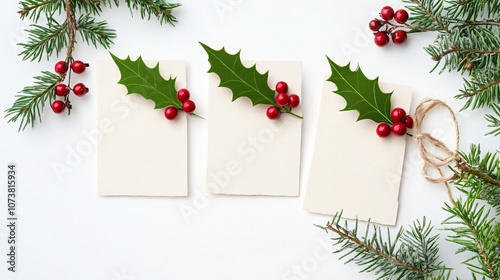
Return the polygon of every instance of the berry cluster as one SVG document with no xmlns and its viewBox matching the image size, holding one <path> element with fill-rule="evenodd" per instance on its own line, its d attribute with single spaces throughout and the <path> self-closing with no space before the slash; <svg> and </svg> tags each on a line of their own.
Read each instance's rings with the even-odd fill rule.
<svg viewBox="0 0 500 280">
<path fill-rule="evenodd" d="M 272 120 L 279 119 L 282 113 L 282 109 L 286 112 L 291 112 L 292 109 L 297 107 L 300 103 L 300 98 L 297 94 L 292 94 L 288 95 L 288 85 L 285 81 L 281 81 L 276 84 L 275 89 L 277 93 L 275 97 L 275 101 L 279 107 L 275 106 L 271 106 L 267 109 L 266 114 L 268 118 Z"/>
<path fill-rule="evenodd" d="M 90 90 L 82 83 L 78 83 L 72 86 L 71 88 L 70 83 L 71 77 L 71 73 L 80 74 L 90 65 L 79 60 L 74 60 L 71 64 L 71 70 L 69 74 L 68 83 L 59 83 L 54 87 L 54 91 L 55 95 L 63 98 L 63 100 L 56 100 L 50 105 L 54 113 L 59 114 L 63 112 L 67 107 L 70 111 L 72 107 L 69 99 L 69 94 L 71 90 L 76 96 L 80 97 L 86 94 Z M 55 72 L 61 76 L 61 80 L 64 80 L 69 69 L 67 61 L 60 61 L 55 64 Z"/>
<path fill-rule="evenodd" d="M 374 19 L 369 22 L 369 27 L 374 33 L 374 41 L 376 45 L 381 47 L 386 46 L 389 42 L 389 35 L 391 35 L 392 40 L 394 44 L 399 45 L 404 43 L 407 39 L 407 32 L 400 28 L 405 27 L 405 24 L 409 17 L 409 15 L 407 11 L 403 9 L 400 9 L 394 12 L 393 8 L 389 6 L 385 6 L 381 9 L 380 16 L 383 19 Z M 397 24 L 390 21 L 394 19 Z M 382 30 L 383 26 L 386 29 Z"/>
<path fill-rule="evenodd" d="M 392 128 L 389 124 L 385 123 L 381 123 L 377 126 L 376 131 L 378 136 L 382 138 L 388 137 L 391 133 L 391 131 L 396 135 L 401 136 L 405 135 L 408 129 L 412 129 L 414 124 L 412 116 L 407 115 L 405 110 L 401 108 L 394 108 L 391 112 L 390 116 L 392 121 L 393 121 Z"/>
<path fill-rule="evenodd" d="M 183 88 L 177 92 L 177 96 L 178 100 L 182 103 L 182 108 L 177 108 L 173 106 L 170 106 L 166 107 L 164 112 L 165 116 L 168 120 L 172 120 L 176 118 L 178 114 L 178 110 L 182 110 L 186 113 L 190 114 L 196 109 L 196 105 L 193 101 L 189 99 L 190 97 L 190 93 L 187 89 Z"/>
</svg>

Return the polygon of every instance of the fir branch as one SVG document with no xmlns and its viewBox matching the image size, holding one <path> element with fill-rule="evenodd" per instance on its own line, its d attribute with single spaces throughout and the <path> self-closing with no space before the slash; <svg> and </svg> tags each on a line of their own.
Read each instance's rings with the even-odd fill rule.
<svg viewBox="0 0 500 280">
<path fill-rule="evenodd" d="M 495 104 L 491 104 L 490 106 L 496 116 L 492 114 L 487 114 L 486 113 L 485 118 L 490 124 L 487 126 L 492 128 L 493 130 L 486 134 L 487 135 L 492 135 L 496 136 L 500 135 L 500 105 Z"/>
<path fill-rule="evenodd" d="M 470 196 L 470 194 L 477 194 L 479 198 L 488 202 L 492 207 L 496 209 L 498 215 L 500 215 L 500 158 L 498 152 L 493 153 L 489 152 L 482 154 L 480 145 L 471 145 L 469 153 L 459 152 L 459 159 L 455 170 L 456 178 L 452 181 L 465 195 Z"/>
<path fill-rule="evenodd" d="M 160 24 L 167 23 L 173 25 L 178 20 L 172 14 L 172 10 L 182 5 L 178 3 L 167 3 L 163 0 L 125 0 L 126 5 L 128 6 L 131 11 L 138 10 L 140 11 L 141 18 L 150 20 L 152 16 L 158 17 Z"/>
<path fill-rule="evenodd" d="M 87 14 L 81 16 L 78 20 L 78 31 L 83 41 L 89 45 L 93 44 L 96 48 L 98 44 L 102 46 L 107 49 L 113 43 L 112 39 L 116 38 L 116 34 L 113 29 L 109 29 L 106 21 L 96 22 L 94 18 Z"/>
<path fill-rule="evenodd" d="M 451 34 L 451 31 L 447 27 L 447 23 L 444 17 L 442 16 L 444 7 L 443 0 L 403 0 L 403 2 L 414 5 L 409 6 L 408 8 L 414 17 L 413 20 L 416 26 L 427 29 L 435 30 L 446 33 Z"/>
<path fill-rule="evenodd" d="M 393 239 L 387 228 L 387 237 L 383 237 L 380 226 L 373 226 L 373 231 L 370 231 L 370 223 L 368 223 L 365 233 L 360 238 L 358 235 L 359 227 L 357 219 L 353 229 L 349 229 L 347 222 L 343 225 L 340 224 L 341 217 L 341 213 L 337 213 L 333 218 L 332 222 L 328 222 L 325 227 L 318 226 L 326 231 L 335 233 L 338 236 L 331 239 L 335 241 L 334 246 L 341 246 L 335 253 L 342 253 L 341 259 L 349 256 L 350 258 L 346 263 L 353 262 L 362 267 L 362 272 L 374 272 L 378 275 L 377 279 L 390 279 L 395 276 L 398 279 L 426 279 L 436 273 L 442 276 L 446 275 L 447 268 L 438 263 L 438 249 L 437 245 L 438 235 L 431 236 L 433 227 L 423 218 L 423 222 L 417 221 L 411 225 L 409 230 L 400 229 Z"/>
<path fill-rule="evenodd" d="M 67 26 L 66 20 L 64 23 L 60 24 L 53 19 L 50 19 L 46 27 L 34 24 L 30 25 L 31 29 L 26 30 L 28 33 L 28 42 L 18 44 L 25 49 L 19 54 L 23 60 L 28 60 L 32 61 L 36 60 L 40 61 L 45 54 L 47 59 L 53 54 L 59 54 L 62 49 L 67 43 L 68 39 L 66 30 Z"/>
<path fill-rule="evenodd" d="M 490 218 L 490 211 L 486 209 L 485 205 L 481 205 L 477 202 L 477 198 L 470 194 L 465 200 L 459 199 L 456 201 L 454 206 L 445 205 L 444 210 L 452 215 L 442 223 L 451 227 L 444 228 L 454 234 L 448 237 L 449 241 L 454 243 L 462 247 L 456 252 L 459 253 L 466 251 L 473 253 L 474 257 L 467 259 L 464 263 L 473 274 L 479 274 L 490 279 L 495 280 L 499 279 L 500 267 L 500 251 L 497 247 L 500 239 L 499 232 L 496 225 L 495 218 Z"/>
<path fill-rule="evenodd" d="M 40 19 L 41 14 L 45 14 L 49 20 L 51 16 L 56 10 L 60 10 L 64 5 L 64 0 L 25 0 L 20 2 L 21 7 L 18 12 L 20 15 L 21 19 L 28 18 L 36 23 Z"/>
<path fill-rule="evenodd" d="M 20 118 L 19 131 L 24 130 L 27 125 L 34 126 L 37 118 L 41 120 L 41 114 L 46 103 L 50 103 L 54 100 L 55 96 L 53 92 L 54 87 L 62 80 L 60 76 L 44 70 L 39 76 L 34 77 L 34 85 L 26 87 L 16 95 L 16 99 L 11 108 L 7 109 L 5 117 L 10 117 L 9 122 L 17 122 Z"/>
</svg>

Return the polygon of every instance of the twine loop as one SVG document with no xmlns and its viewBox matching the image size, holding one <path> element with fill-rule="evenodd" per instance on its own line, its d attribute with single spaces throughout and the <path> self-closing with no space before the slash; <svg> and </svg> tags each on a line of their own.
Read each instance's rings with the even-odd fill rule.
<svg viewBox="0 0 500 280">
<path fill-rule="evenodd" d="M 414 139 L 419 147 L 421 156 L 424 162 L 424 165 L 422 171 L 424 178 L 428 181 L 434 183 L 445 183 L 448 191 L 448 195 L 451 201 L 453 201 L 448 181 L 451 180 L 455 175 L 445 176 L 442 169 L 443 167 L 447 167 L 450 163 L 457 160 L 457 151 L 459 148 L 460 137 L 458 124 L 454 113 L 450 107 L 443 101 L 435 99 L 426 98 L 416 108 L 414 119 L 415 122 L 413 139 Z M 452 119 L 456 134 L 455 137 L 455 148 L 453 149 L 449 148 L 444 142 L 425 132 L 422 132 L 422 126 L 425 118 L 430 111 L 438 107 L 443 107 L 449 112 Z M 429 175 L 429 171 L 433 169 L 438 170 L 439 176 L 434 176 Z M 426 147 L 431 147 L 440 153 L 432 152 Z"/>
</svg>

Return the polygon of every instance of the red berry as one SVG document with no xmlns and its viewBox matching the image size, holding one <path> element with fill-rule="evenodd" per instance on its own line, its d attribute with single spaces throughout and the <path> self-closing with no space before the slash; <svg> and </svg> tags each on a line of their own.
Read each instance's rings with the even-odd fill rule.
<svg viewBox="0 0 500 280">
<path fill-rule="evenodd" d="M 409 15 L 407 11 L 403 9 L 399 9 L 394 13 L 394 17 L 395 21 L 401 24 L 405 23 L 408 20 L 409 16 Z"/>
<path fill-rule="evenodd" d="M 406 115 L 404 122 L 407 128 L 412 129 L 414 125 L 414 122 L 412 117 L 408 115 L 407 117 Z"/>
<path fill-rule="evenodd" d="M 192 113 L 195 109 L 196 108 L 195 103 L 191 100 L 187 99 L 189 100 L 184 101 L 182 105 L 182 110 L 187 113 Z"/>
<path fill-rule="evenodd" d="M 391 34 L 392 40 L 396 45 L 399 45 L 404 43 L 407 39 L 407 35 L 406 31 L 402 30 L 396 30 Z"/>
<path fill-rule="evenodd" d="M 56 100 L 52 103 L 51 107 L 54 113 L 59 114 L 63 112 L 66 106 L 64 102 L 60 100 Z"/>
<path fill-rule="evenodd" d="M 296 108 L 300 103 L 300 98 L 299 96 L 295 94 L 291 94 L 289 97 L 289 106 L 292 108 Z"/>
<path fill-rule="evenodd" d="M 374 40 L 375 44 L 380 47 L 382 47 L 386 46 L 389 42 L 389 38 L 387 34 L 388 33 L 382 32 L 377 32 L 375 35 Z"/>
<path fill-rule="evenodd" d="M 384 20 L 391 20 L 394 16 L 394 11 L 392 7 L 388 6 L 384 6 L 381 10 L 380 15 Z"/>
<path fill-rule="evenodd" d="M 190 94 L 189 90 L 188 90 L 184 88 L 180 89 L 177 93 L 177 97 L 180 102 L 183 102 L 189 99 L 190 98 Z"/>
<path fill-rule="evenodd" d="M 276 84 L 275 88 L 278 93 L 285 93 L 285 95 L 288 91 L 288 86 L 286 82 L 282 81 L 281 81 Z"/>
<path fill-rule="evenodd" d="M 74 94 L 78 96 L 82 96 L 86 94 L 88 92 L 88 88 L 82 83 L 78 83 L 73 86 L 73 90 Z"/>
<path fill-rule="evenodd" d="M 369 21 L 369 26 L 370 30 L 374 31 L 378 31 L 380 29 L 381 25 L 380 21 L 376 19 Z"/>
<path fill-rule="evenodd" d="M 66 62 L 64 61 L 60 61 L 55 64 L 55 72 L 61 75 L 66 73 L 68 69 L 68 66 Z"/>
<path fill-rule="evenodd" d="M 385 138 L 389 136 L 391 132 L 391 128 L 388 124 L 384 123 L 381 123 L 377 126 L 376 131 L 377 135 L 382 138 Z"/>
<path fill-rule="evenodd" d="M 69 90 L 66 85 L 67 84 L 59 84 L 55 87 L 54 91 L 57 96 L 64 96 L 68 94 Z"/>
<path fill-rule="evenodd" d="M 283 107 L 288 105 L 289 103 L 289 98 L 287 94 L 285 93 L 279 93 L 275 98 L 275 100 L 278 105 Z"/>
<path fill-rule="evenodd" d="M 83 63 L 83 62 L 79 60 L 75 60 L 71 65 L 72 71 L 77 74 L 79 74 L 83 73 L 88 65 L 89 64 Z"/>
<path fill-rule="evenodd" d="M 165 117 L 169 120 L 171 120 L 175 119 L 178 114 L 178 110 L 174 107 L 173 106 L 169 106 L 168 108 L 167 106 L 164 112 Z"/>
<path fill-rule="evenodd" d="M 267 117 L 272 120 L 274 120 L 280 118 L 281 114 L 281 112 L 278 108 L 274 106 L 270 106 L 267 110 L 266 113 Z"/>
<path fill-rule="evenodd" d="M 393 121 L 396 122 L 404 122 L 406 115 L 407 115 L 404 109 L 397 107 L 399 108 L 394 108 L 391 112 L 390 116 Z"/>
<path fill-rule="evenodd" d="M 406 134 L 407 128 L 405 124 L 401 122 L 395 122 L 392 127 L 392 131 L 395 135 L 402 136 Z"/>
</svg>

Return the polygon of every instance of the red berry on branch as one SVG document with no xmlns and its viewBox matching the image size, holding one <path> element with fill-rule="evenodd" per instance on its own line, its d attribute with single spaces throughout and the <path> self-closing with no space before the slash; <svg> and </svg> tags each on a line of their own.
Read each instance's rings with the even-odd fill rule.
<svg viewBox="0 0 500 280">
<path fill-rule="evenodd" d="M 82 83 L 78 83 L 73 86 L 73 91 L 75 95 L 79 96 L 83 96 L 89 91 L 87 87 Z"/>
<path fill-rule="evenodd" d="M 385 138 L 389 136 L 391 132 L 391 128 L 388 124 L 384 123 L 381 123 L 377 126 L 376 131 L 377 135 L 382 138 Z"/>
<path fill-rule="evenodd" d="M 274 106 L 270 106 L 267 110 L 266 113 L 267 117 L 272 120 L 274 120 L 280 118 L 281 114 L 281 112 L 278 108 Z"/>
<path fill-rule="evenodd" d="M 87 66 L 88 68 L 89 64 L 83 63 L 83 62 L 79 60 L 75 60 L 71 65 L 72 71 L 77 74 L 80 74 L 84 72 L 86 68 Z"/>
<path fill-rule="evenodd" d="M 279 93 L 275 98 L 275 100 L 278 105 L 283 107 L 288 105 L 289 103 L 289 98 L 287 94 L 285 93 Z"/>
<path fill-rule="evenodd" d="M 185 88 L 181 88 L 177 93 L 177 97 L 180 102 L 183 102 L 189 99 L 190 97 L 190 91 Z"/>
<path fill-rule="evenodd" d="M 405 23 L 408 20 L 409 16 L 409 15 L 407 11 L 403 9 L 399 9 L 394 13 L 394 17 L 395 21 L 401 24 Z"/>
<path fill-rule="evenodd" d="M 281 81 L 276 84 L 275 88 L 278 93 L 285 93 L 285 95 L 288 91 L 288 86 L 286 82 L 282 81 Z"/>
<path fill-rule="evenodd" d="M 392 131 L 395 135 L 402 136 L 406 134 L 407 128 L 405 124 L 401 122 L 395 122 L 392 127 Z"/>
<path fill-rule="evenodd" d="M 392 40 L 396 45 L 399 45 L 404 43 L 407 39 L 407 35 L 406 31 L 402 30 L 396 30 L 391 34 Z"/>
<path fill-rule="evenodd" d="M 61 75 L 66 73 L 68 69 L 68 66 L 66 62 L 64 61 L 60 61 L 55 64 L 55 72 Z"/>
<path fill-rule="evenodd" d="M 172 120 L 176 118 L 178 114 L 178 110 L 174 107 L 173 106 L 169 106 L 168 108 L 167 106 L 164 112 L 165 117 L 169 120 Z"/>
<path fill-rule="evenodd" d="M 291 94 L 289 97 L 289 106 L 292 108 L 297 108 L 300 103 L 300 98 L 299 96 L 295 94 Z"/>
<path fill-rule="evenodd" d="M 61 84 L 63 83 L 56 85 L 54 91 L 57 96 L 64 96 L 68 94 L 69 90 L 66 84 Z"/>
<path fill-rule="evenodd" d="M 195 109 L 196 108 L 195 103 L 191 100 L 187 99 L 189 100 L 184 101 L 182 105 L 182 110 L 187 113 L 192 113 Z"/>
<path fill-rule="evenodd" d="M 374 31 L 378 31 L 382 25 L 379 20 L 375 19 L 369 22 L 369 26 L 370 30 Z"/>
<path fill-rule="evenodd" d="M 408 116 L 405 117 L 405 121 L 404 122 L 407 128 L 412 129 L 414 125 L 414 121 L 412 117 L 408 115 Z"/>
<path fill-rule="evenodd" d="M 394 11 L 392 7 L 388 6 L 384 6 L 381 10 L 380 15 L 384 20 L 391 20 L 394 16 Z"/>
<path fill-rule="evenodd" d="M 63 101 L 59 100 L 55 100 L 52 104 L 51 107 L 54 113 L 59 114 L 63 112 L 66 107 L 65 103 Z"/>
<path fill-rule="evenodd" d="M 382 47 L 386 46 L 389 42 L 389 38 L 387 34 L 388 33 L 382 32 L 377 32 L 375 35 L 374 40 L 375 44 L 380 47 Z"/>
<path fill-rule="evenodd" d="M 390 114 L 391 119 L 395 122 L 404 122 L 406 115 L 407 115 L 404 109 L 398 107 L 393 109 Z"/>
</svg>

